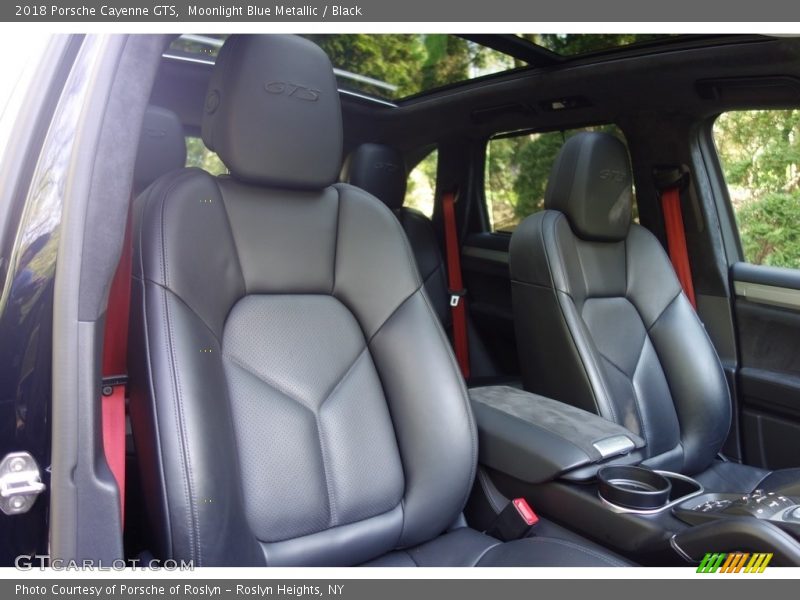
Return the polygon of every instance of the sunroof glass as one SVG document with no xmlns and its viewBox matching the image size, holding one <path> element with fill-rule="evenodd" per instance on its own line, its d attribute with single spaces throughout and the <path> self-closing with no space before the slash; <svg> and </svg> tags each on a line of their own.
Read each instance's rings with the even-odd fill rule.
<svg viewBox="0 0 800 600">
<path fill-rule="evenodd" d="M 448 85 L 527 66 L 528 62 L 482 44 L 455 35 L 441 34 L 313 34 L 304 36 L 322 47 L 331 59 L 340 89 L 387 100 L 398 100 L 433 90 Z M 675 36 L 663 34 L 517 34 L 518 38 L 567 58 L 595 52 L 606 51 L 643 43 L 664 40 Z M 213 63 L 227 35 L 182 35 L 172 43 L 169 54 L 175 57 Z M 529 59 L 524 48 L 516 48 L 522 53 L 498 47 Z"/>
<path fill-rule="evenodd" d="M 523 65 L 510 56 L 453 35 L 438 34 L 330 35 L 306 35 L 328 53 L 336 70 L 339 83 L 343 88 L 391 99 L 397 99 L 425 92 L 442 86 L 508 70 Z"/>
<path fill-rule="evenodd" d="M 453 35 L 441 34 L 317 34 L 304 36 L 322 47 L 330 57 L 341 89 L 352 91 L 390 100 L 396 100 L 428 91 L 442 86 L 512 69 L 527 64 L 509 55 Z M 183 35 L 172 43 L 170 50 L 182 56 L 213 62 L 226 36 L 200 35 Z"/>
<path fill-rule="evenodd" d="M 517 36 L 537 45 L 564 56 L 574 56 L 596 52 L 615 49 L 640 43 L 663 40 L 673 36 L 666 34 L 517 34 Z"/>
</svg>

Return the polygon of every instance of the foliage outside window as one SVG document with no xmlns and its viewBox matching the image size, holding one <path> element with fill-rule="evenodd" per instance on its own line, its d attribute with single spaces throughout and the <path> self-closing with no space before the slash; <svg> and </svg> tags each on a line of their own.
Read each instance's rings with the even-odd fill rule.
<svg viewBox="0 0 800 600">
<path fill-rule="evenodd" d="M 713 133 L 723 168 L 741 239 L 745 260 L 750 263 L 800 269 L 800 110 L 754 110 L 730 112 L 721 115 L 714 124 Z"/>
<path fill-rule="evenodd" d="M 433 150 L 421 161 L 415 167 L 409 174 L 406 193 L 403 206 L 418 210 L 430 219 L 433 213 L 437 168 L 438 154 L 437 150 Z"/>
<path fill-rule="evenodd" d="M 228 173 L 228 170 L 217 154 L 209 150 L 204 144 L 201 138 L 191 136 L 186 138 L 187 153 L 186 166 L 200 168 L 208 172 L 213 175 L 220 175 Z"/>
<path fill-rule="evenodd" d="M 552 166 L 560 149 L 568 138 L 583 131 L 604 131 L 622 138 L 622 133 L 613 125 L 568 130 L 563 132 L 532 133 L 500 136 L 490 140 L 487 146 L 485 166 L 485 193 L 491 230 L 497 232 L 512 232 L 525 217 L 543 209 L 545 191 Z"/>
</svg>

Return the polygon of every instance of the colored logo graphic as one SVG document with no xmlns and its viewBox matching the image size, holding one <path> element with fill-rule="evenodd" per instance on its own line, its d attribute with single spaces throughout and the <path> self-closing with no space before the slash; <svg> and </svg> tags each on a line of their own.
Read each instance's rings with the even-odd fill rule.
<svg viewBox="0 0 800 600">
<path fill-rule="evenodd" d="M 736 553 L 707 553 L 701 562 L 697 569 L 696 573 L 763 573 L 773 557 L 773 553 L 746 553 L 738 552 Z"/>
</svg>

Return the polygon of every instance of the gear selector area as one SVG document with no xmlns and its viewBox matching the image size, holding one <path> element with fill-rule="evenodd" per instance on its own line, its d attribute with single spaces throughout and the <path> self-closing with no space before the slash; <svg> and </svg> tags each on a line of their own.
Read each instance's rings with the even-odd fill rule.
<svg viewBox="0 0 800 600">
<path fill-rule="evenodd" d="M 791 533 L 796 537 L 800 537 L 800 498 L 790 497 L 774 492 L 768 492 L 758 489 L 749 494 L 704 494 L 690 499 L 674 508 L 675 516 L 685 522 L 696 526 L 714 520 L 735 517 L 752 517 L 772 522 Z"/>
</svg>

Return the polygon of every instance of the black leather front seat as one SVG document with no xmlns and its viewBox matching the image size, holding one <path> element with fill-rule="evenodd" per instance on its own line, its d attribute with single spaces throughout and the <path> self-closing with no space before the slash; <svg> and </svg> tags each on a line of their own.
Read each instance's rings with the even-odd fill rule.
<svg viewBox="0 0 800 600">
<path fill-rule="evenodd" d="M 334 183 L 339 172 L 342 134 L 338 91 L 329 60 L 319 48 L 300 37 L 277 36 L 231 36 L 219 54 L 206 98 L 202 137 L 229 167 L 232 176 L 216 177 L 194 168 L 161 177 L 137 202 L 134 275 L 131 415 L 151 515 L 159 535 L 161 556 L 194 560 L 197 565 L 353 565 L 377 560 L 380 565 L 620 565 L 620 560 L 590 544 L 542 537 L 503 544 L 466 526 L 447 531 L 456 522 L 473 482 L 477 453 L 475 429 L 463 381 L 423 287 L 409 247 L 397 220 L 383 204 L 356 187 Z"/>
<path fill-rule="evenodd" d="M 605 133 L 581 133 L 567 140 L 554 165 L 545 195 L 545 210 L 526 218 L 512 236 L 510 256 L 515 324 L 525 389 L 567 402 L 621 424 L 646 440 L 647 465 L 692 475 L 708 489 L 719 492 L 749 492 L 757 488 L 788 491 L 792 482 L 800 493 L 800 469 L 773 472 L 715 459 L 728 434 L 731 416 L 729 390 L 715 349 L 681 288 L 662 246 L 648 230 L 631 222 L 632 178 L 627 151 L 622 141 Z"/>
</svg>

